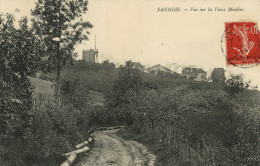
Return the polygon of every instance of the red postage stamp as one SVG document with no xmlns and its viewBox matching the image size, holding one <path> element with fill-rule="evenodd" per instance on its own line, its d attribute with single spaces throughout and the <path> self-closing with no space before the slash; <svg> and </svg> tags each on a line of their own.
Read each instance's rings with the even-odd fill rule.
<svg viewBox="0 0 260 166">
<path fill-rule="evenodd" d="M 234 22 L 232 23 L 226 23 L 225 26 L 226 32 L 225 30 L 226 42 L 226 51 L 227 65 L 239 65 L 256 64 L 260 63 L 260 44 L 259 39 L 260 41 L 260 35 L 259 31 L 255 22 Z"/>
</svg>

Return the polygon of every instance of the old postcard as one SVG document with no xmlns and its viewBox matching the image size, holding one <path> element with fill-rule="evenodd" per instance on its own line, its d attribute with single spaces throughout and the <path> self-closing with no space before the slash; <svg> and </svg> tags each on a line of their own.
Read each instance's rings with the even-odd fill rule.
<svg viewBox="0 0 260 166">
<path fill-rule="evenodd" d="M 199 166 L 203 165 L 216 166 L 260 166 L 260 34 L 259 30 L 260 20 L 260 0 L 80 0 L 0 0 L 0 166 L 26 165 L 30 166 L 75 165 L 79 166 L 96 165 L 142 166 L 171 165 Z"/>
</svg>

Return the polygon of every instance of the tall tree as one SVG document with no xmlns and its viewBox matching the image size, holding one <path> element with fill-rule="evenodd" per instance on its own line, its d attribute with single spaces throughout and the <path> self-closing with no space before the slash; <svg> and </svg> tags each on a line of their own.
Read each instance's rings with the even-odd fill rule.
<svg viewBox="0 0 260 166">
<path fill-rule="evenodd" d="M 75 45 L 82 42 L 84 40 L 88 40 L 89 33 L 86 29 L 94 27 L 90 22 L 84 21 L 82 17 L 87 11 L 88 0 L 38 0 L 35 9 L 32 10 L 33 20 L 32 18 L 33 27 L 38 36 L 44 41 L 45 45 L 45 54 L 47 66 L 45 69 L 47 71 L 56 70 L 57 74 L 56 79 L 56 92 L 58 108 L 60 107 L 60 93 L 61 75 L 60 73 L 63 66 L 69 61 L 73 59 L 74 54 Z"/>
</svg>

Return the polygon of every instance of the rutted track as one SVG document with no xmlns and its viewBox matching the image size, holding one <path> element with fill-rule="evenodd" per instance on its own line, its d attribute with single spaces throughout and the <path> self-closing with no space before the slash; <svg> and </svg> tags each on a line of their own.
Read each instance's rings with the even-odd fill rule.
<svg viewBox="0 0 260 166">
<path fill-rule="evenodd" d="M 77 166 L 104 166 L 108 165 L 125 166 L 153 166 L 156 157 L 154 155 L 149 153 L 145 147 L 141 144 L 134 141 L 126 141 L 119 137 L 115 134 L 119 129 L 114 129 L 116 130 L 96 131 L 93 133 L 95 141 L 95 146 L 88 156 L 81 158 L 81 161 L 78 162 Z"/>
</svg>

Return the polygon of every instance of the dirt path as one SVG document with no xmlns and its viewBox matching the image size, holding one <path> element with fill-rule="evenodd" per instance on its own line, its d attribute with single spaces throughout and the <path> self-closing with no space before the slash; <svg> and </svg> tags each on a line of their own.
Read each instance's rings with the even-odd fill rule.
<svg viewBox="0 0 260 166">
<path fill-rule="evenodd" d="M 156 157 L 152 154 L 149 154 L 146 148 L 141 144 L 134 141 L 126 141 L 119 137 L 114 134 L 120 129 L 115 129 L 117 130 L 98 131 L 94 132 L 95 146 L 91 152 L 90 151 L 90 156 L 83 157 L 81 160 L 76 166 L 105 166 L 109 165 L 120 166 L 153 166 Z"/>
</svg>

